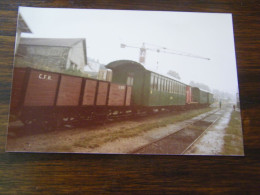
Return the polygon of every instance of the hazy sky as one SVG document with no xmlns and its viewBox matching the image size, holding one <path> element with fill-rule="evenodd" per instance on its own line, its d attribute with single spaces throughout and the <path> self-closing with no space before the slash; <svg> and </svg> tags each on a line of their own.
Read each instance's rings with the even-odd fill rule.
<svg viewBox="0 0 260 195">
<path fill-rule="evenodd" d="M 24 37 L 59 38 L 85 38 L 87 45 L 87 56 L 98 60 L 102 63 L 107 64 L 113 61 L 124 59 L 139 61 L 139 50 L 131 48 L 120 48 L 121 43 L 131 46 L 141 47 L 143 42 L 147 43 L 145 47 L 156 48 L 152 45 L 157 45 L 168 49 L 186 52 L 212 59 L 206 60 L 182 56 L 147 51 L 145 67 L 149 69 L 162 74 L 166 74 L 169 70 L 173 70 L 179 73 L 182 82 L 189 84 L 190 81 L 198 82 L 206 84 L 212 89 L 216 89 L 231 93 L 237 93 L 237 76 L 233 33 L 232 18 L 231 14 L 184 12 L 133 11 L 105 10 L 77 9 L 30 8 L 20 6 L 19 10 L 25 20 L 33 33 L 31 34 L 21 34 Z"/>
</svg>

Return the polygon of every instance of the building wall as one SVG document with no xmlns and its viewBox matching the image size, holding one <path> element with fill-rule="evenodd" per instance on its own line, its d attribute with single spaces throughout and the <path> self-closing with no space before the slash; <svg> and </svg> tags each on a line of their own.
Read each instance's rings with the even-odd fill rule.
<svg viewBox="0 0 260 195">
<path fill-rule="evenodd" d="M 83 72 L 84 70 L 85 63 L 85 59 L 84 46 L 83 41 L 81 41 L 73 46 L 70 50 L 68 54 L 68 59 L 66 65 L 66 69 L 68 69 L 70 68 L 79 70 Z"/>
<path fill-rule="evenodd" d="M 69 51 L 70 48 L 64 47 L 43 46 L 25 45 L 19 45 L 18 51 L 17 52 L 15 64 L 19 66 L 29 66 L 34 68 L 59 70 L 64 70 L 66 65 Z"/>
<path fill-rule="evenodd" d="M 106 69 L 100 69 L 98 73 L 98 77 L 96 77 L 100 80 L 108 81 L 112 81 L 112 70 Z"/>
</svg>

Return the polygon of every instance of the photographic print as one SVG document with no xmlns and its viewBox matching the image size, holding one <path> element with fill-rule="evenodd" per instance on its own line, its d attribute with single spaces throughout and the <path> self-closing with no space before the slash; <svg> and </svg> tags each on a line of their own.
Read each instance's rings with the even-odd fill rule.
<svg viewBox="0 0 260 195">
<path fill-rule="evenodd" d="M 12 88 L 6 151 L 11 152 L 85 153 L 185 155 L 244 155 L 235 51 L 232 17 L 230 13 L 209 13 L 158 11 L 106 10 L 20 7 L 18 12 Z"/>
</svg>

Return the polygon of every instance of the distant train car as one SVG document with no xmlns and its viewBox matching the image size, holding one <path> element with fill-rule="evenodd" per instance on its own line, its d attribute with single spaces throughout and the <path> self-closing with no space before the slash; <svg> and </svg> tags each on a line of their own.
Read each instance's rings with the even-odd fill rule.
<svg viewBox="0 0 260 195">
<path fill-rule="evenodd" d="M 213 102 L 214 104 L 214 101 L 213 94 L 212 94 L 208 92 L 208 103 L 210 106 Z"/>
<path fill-rule="evenodd" d="M 170 78 L 163 76 L 151 71 L 147 70 L 140 64 L 136 62 L 132 61 L 124 60 L 109 63 L 106 67 L 113 70 L 113 75 L 112 82 L 116 82 L 116 83 L 132 85 L 132 106 L 141 108 L 146 107 L 158 107 L 156 108 L 165 107 L 171 108 L 178 106 L 185 106 L 186 102 L 186 85 L 180 82 Z"/>
<path fill-rule="evenodd" d="M 200 89 L 196 87 L 192 87 L 192 101 L 194 102 L 198 102 L 199 105 L 208 105 L 212 104 L 214 100 L 213 99 L 213 94 L 210 93 L 206 91 Z"/>
</svg>

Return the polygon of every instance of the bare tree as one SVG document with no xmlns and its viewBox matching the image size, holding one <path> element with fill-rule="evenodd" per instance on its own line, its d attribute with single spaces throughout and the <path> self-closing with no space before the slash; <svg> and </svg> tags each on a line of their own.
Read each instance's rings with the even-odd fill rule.
<svg viewBox="0 0 260 195">
<path fill-rule="evenodd" d="M 211 91 L 210 87 L 205 84 L 201 83 L 197 83 L 193 81 L 191 81 L 189 85 L 193 87 L 197 87 L 204 90 L 211 92 Z"/>
<path fill-rule="evenodd" d="M 181 78 L 177 72 L 172 70 L 169 70 L 167 74 L 172 77 L 176 78 L 180 80 Z"/>
</svg>

